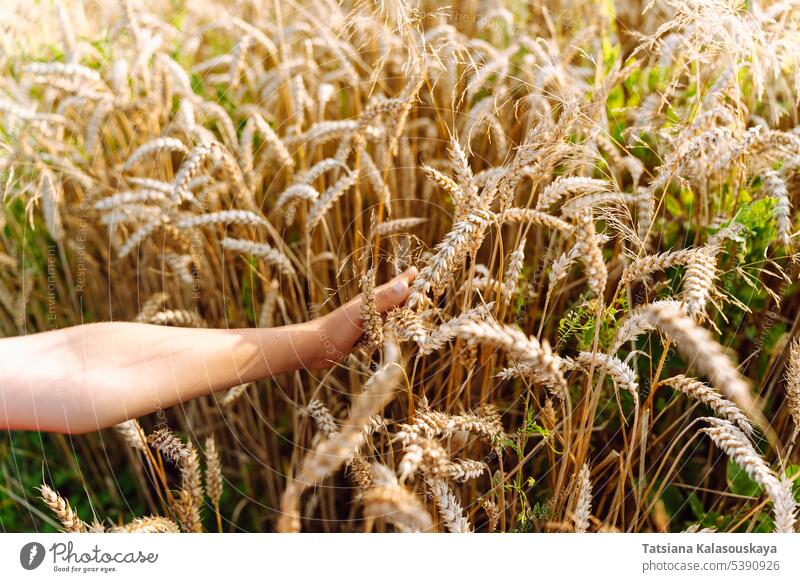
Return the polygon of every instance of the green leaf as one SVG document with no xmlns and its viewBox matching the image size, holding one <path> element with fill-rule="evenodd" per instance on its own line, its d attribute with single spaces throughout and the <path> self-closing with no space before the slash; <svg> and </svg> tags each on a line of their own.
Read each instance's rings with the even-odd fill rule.
<svg viewBox="0 0 800 582">
<path fill-rule="evenodd" d="M 688 501 L 691 509 L 693 513 L 698 520 L 701 520 L 705 518 L 707 513 L 702 503 L 695 493 L 691 492 L 688 496 Z"/>
<path fill-rule="evenodd" d="M 678 489 L 671 485 L 667 485 L 663 490 L 661 495 L 661 499 L 667 512 L 671 519 L 676 517 L 682 510 L 685 506 L 685 501 L 683 496 Z"/>
<path fill-rule="evenodd" d="M 800 473 L 800 466 L 791 464 L 785 469 L 784 476 L 789 479 Z M 793 490 L 794 498 L 800 503 L 800 478 L 798 478 L 793 481 Z"/>
<path fill-rule="evenodd" d="M 761 493 L 761 487 L 736 463 L 729 459 L 727 466 L 727 481 L 729 489 L 734 494 L 753 497 L 758 497 Z"/>
<path fill-rule="evenodd" d="M 682 216 L 682 207 L 680 203 L 671 195 L 667 194 L 664 200 L 665 206 L 670 215 L 675 216 Z"/>
</svg>

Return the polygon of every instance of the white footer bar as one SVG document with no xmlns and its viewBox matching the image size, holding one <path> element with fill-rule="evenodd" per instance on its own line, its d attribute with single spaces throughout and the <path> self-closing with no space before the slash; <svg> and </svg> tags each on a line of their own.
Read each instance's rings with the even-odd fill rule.
<svg viewBox="0 0 800 582">
<path fill-rule="evenodd" d="M 259 575 L 259 580 L 275 580 L 286 577 L 297 580 L 407 582 L 414 579 L 486 580 L 577 580 L 579 576 L 591 581 L 666 580 L 795 580 L 800 579 L 800 535 L 698 534 L 487 534 L 472 535 L 328 534 L 200 534 L 196 535 L 116 534 L 68 535 L 60 534 L 0 534 L 0 570 L 3 580 L 141 580 L 155 575 L 157 580 L 191 579 L 239 582 L 241 576 Z"/>
</svg>

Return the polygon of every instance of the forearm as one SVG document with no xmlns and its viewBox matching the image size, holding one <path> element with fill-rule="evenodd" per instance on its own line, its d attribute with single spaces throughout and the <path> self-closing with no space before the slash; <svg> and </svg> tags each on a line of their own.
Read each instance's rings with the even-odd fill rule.
<svg viewBox="0 0 800 582">
<path fill-rule="evenodd" d="M 314 361 L 322 343 L 315 322 L 272 329 L 241 329 L 229 330 L 162 327 L 135 323 L 110 323 L 86 325 L 29 336 L 0 341 L 0 428 L 23 429 L 77 433 L 95 430 L 243 383 L 302 367 Z"/>
<path fill-rule="evenodd" d="M 342 359 L 349 352 L 362 333 L 362 297 L 357 297 L 329 314 L 307 323 L 271 329 L 203 329 L 163 327 L 133 323 L 109 323 L 82 325 L 60 330 L 0 340 L 0 429 L 31 430 L 76 433 L 93 431 L 247 382 L 301 368 L 322 368 Z M 374 308 L 382 314 L 405 301 L 417 270 L 409 268 L 406 272 L 374 290 Z"/>
</svg>

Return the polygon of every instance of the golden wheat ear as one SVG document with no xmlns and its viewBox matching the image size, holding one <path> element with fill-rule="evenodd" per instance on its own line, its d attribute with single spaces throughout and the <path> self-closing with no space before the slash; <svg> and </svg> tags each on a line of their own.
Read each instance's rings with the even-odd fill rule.
<svg viewBox="0 0 800 582">
<path fill-rule="evenodd" d="M 86 523 L 81 520 L 68 502 L 62 496 L 45 484 L 42 484 L 39 490 L 42 498 L 61 524 L 65 532 L 72 533 L 86 533 L 89 529 Z"/>
</svg>

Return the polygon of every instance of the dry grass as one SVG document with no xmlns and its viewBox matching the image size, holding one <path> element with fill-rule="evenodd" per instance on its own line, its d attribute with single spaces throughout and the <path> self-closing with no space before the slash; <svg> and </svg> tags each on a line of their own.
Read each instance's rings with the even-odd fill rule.
<svg viewBox="0 0 800 582">
<path fill-rule="evenodd" d="M 247 0 L 232 13 L 212 2 L 188 3 L 178 13 L 149 13 L 128 1 L 78 18 L 108 25 L 106 40 L 91 45 L 61 11 L 62 44 L 30 49 L 32 32 L 5 33 L 0 56 L 0 158 L 5 212 L 0 215 L 0 334 L 13 335 L 109 318 L 165 325 L 225 327 L 275 326 L 309 320 L 364 291 L 365 338 L 344 364 L 328 371 L 290 373 L 122 425 L 100 455 L 97 437 L 82 437 L 78 455 L 88 487 L 108 487 L 110 474 L 133 461 L 134 505 L 154 517 L 132 518 L 118 492 L 93 499 L 100 521 L 88 527 L 61 496 L 45 485 L 41 494 L 65 531 L 131 531 L 275 530 L 288 531 L 701 531 L 792 530 L 796 508 L 788 478 L 797 464 L 799 314 L 795 253 L 800 160 L 798 113 L 800 11 L 791 3 L 759 2 L 755 12 L 734 1 L 605 2 L 455 2 L 448 9 L 431 2 L 337 3 L 320 0 L 301 7 Z M 374 285 L 412 264 L 420 268 L 407 304 L 381 320 L 374 308 Z M 725 495 L 731 481 L 727 455 L 759 486 L 755 494 Z M 720 418 L 698 427 L 697 401 Z"/>
</svg>

